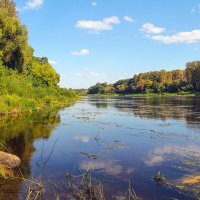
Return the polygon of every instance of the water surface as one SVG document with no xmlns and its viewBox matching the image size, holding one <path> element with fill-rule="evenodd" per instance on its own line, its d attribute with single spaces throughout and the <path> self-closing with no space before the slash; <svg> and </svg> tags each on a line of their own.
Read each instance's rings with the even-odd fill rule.
<svg viewBox="0 0 200 200">
<path fill-rule="evenodd" d="M 166 97 L 144 98 L 98 98 L 86 97 L 77 102 L 75 105 L 56 111 L 51 112 L 47 111 L 20 116 L 18 115 L 0 117 L 0 142 L 8 151 L 17 155 L 22 159 L 21 170 L 27 180 L 42 175 L 44 184 L 46 189 L 43 199 L 55 199 L 57 194 L 63 199 L 71 199 L 67 186 L 66 174 L 69 173 L 78 176 L 86 170 L 90 168 L 93 178 L 103 182 L 105 192 L 107 199 L 121 199 L 127 189 L 130 181 L 136 193 L 140 197 L 145 200 L 148 199 L 162 200 L 169 199 L 195 199 L 199 192 L 199 183 L 190 186 L 182 184 L 184 178 L 200 174 L 200 97 Z M 25 199 L 25 184 L 23 180 L 19 181 L 7 180 L 0 183 L 0 199 L 5 200 Z M 168 184 L 161 185 L 156 183 L 153 178 L 159 171 L 163 174 Z M 87 156 L 87 153 L 91 154 L 96 156 Z"/>
</svg>

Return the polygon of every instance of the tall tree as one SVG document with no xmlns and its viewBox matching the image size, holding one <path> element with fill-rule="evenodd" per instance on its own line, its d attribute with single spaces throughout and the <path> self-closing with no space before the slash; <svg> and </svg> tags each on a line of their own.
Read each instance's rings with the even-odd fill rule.
<svg viewBox="0 0 200 200">
<path fill-rule="evenodd" d="M 26 65 L 30 60 L 32 56 L 32 51 L 28 43 L 28 33 L 27 29 L 23 24 L 22 26 L 19 19 L 16 15 L 16 12 L 15 5 L 12 0 L 0 0 L 0 58 L 5 66 L 11 68 L 16 69 L 20 72 L 23 72 L 24 68 Z"/>
<path fill-rule="evenodd" d="M 200 90 L 200 61 L 195 61 L 197 62 L 190 62 L 186 64 L 186 74 L 188 82 L 196 89 L 194 90 Z"/>
</svg>

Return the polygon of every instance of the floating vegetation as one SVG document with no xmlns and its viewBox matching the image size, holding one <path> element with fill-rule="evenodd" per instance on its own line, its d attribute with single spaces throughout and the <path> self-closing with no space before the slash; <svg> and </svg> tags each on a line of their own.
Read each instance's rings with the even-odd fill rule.
<svg viewBox="0 0 200 200">
<path fill-rule="evenodd" d="M 149 131 L 156 133 L 158 132 L 158 131 L 154 129 L 153 129 Z"/>
<path fill-rule="evenodd" d="M 161 123 L 160 126 L 170 126 L 170 123 Z"/>
<path fill-rule="evenodd" d="M 200 199 L 200 176 L 198 175 L 196 176 L 189 176 L 178 180 L 172 181 L 168 181 L 167 183 L 167 187 L 172 188 L 174 188 L 174 190 L 178 190 L 180 192 L 178 193 L 184 194 L 192 199 Z"/>
<path fill-rule="evenodd" d="M 115 141 L 113 144 L 109 145 L 105 148 L 106 150 L 111 151 L 115 150 L 124 149 L 128 147 L 128 145 L 120 143 L 122 142 L 120 141 Z"/>
<path fill-rule="evenodd" d="M 73 117 L 81 121 L 86 123 L 93 122 L 96 118 L 97 114 L 100 114 L 98 113 L 97 113 L 83 109 L 82 110 L 78 110 L 78 111 L 77 113 L 73 115 Z"/>
<path fill-rule="evenodd" d="M 86 152 L 79 152 L 79 154 L 87 156 L 89 159 L 96 159 L 100 156 Z"/>
<path fill-rule="evenodd" d="M 179 193 L 192 199 L 200 199 L 200 176 L 199 174 L 187 176 L 183 178 L 180 178 L 176 180 L 167 180 L 159 171 L 154 178 L 153 178 L 155 182 L 159 185 L 163 185 L 163 186 L 168 188 L 170 189 L 177 190 Z"/>
<path fill-rule="evenodd" d="M 165 177 L 162 175 L 160 171 L 159 171 L 153 178 L 155 182 L 159 185 L 161 185 L 165 183 L 166 181 Z"/>
<path fill-rule="evenodd" d="M 183 179 L 182 183 L 185 184 L 192 185 L 200 182 L 200 175 L 195 175 L 197 176 L 191 176 L 184 179 Z"/>
<path fill-rule="evenodd" d="M 188 166 L 191 170 L 191 167 L 199 167 L 200 163 L 200 161 L 197 157 L 197 161 L 195 158 L 191 157 L 192 158 L 185 158 L 180 160 L 180 162 L 181 162 L 186 165 L 188 165 Z"/>
</svg>

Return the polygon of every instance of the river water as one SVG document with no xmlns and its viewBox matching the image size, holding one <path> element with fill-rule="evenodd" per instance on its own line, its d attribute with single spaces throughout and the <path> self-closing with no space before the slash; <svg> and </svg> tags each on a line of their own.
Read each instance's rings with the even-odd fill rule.
<svg viewBox="0 0 200 200">
<path fill-rule="evenodd" d="M 41 199 L 60 199 L 73 199 L 68 189 L 68 185 L 67 174 L 76 177 L 74 181 L 76 182 L 79 176 L 89 169 L 94 182 L 101 182 L 104 186 L 104 191 L 107 200 L 112 199 L 121 200 L 123 196 L 128 188 L 130 183 L 138 197 L 145 200 L 150 199 L 156 200 L 175 199 L 185 200 L 200 197 L 200 184 L 198 180 L 193 184 L 185 184 L 184 181 L 200 175 L 200 97 L 178 97 L 130 98 L 104 98 L 84 97 L 75 104 L 65 108 L 55 111 L 49 111 L 37 112 L 32 114 L 4 116 L 0 116 L 0 141 L 2 150 L 6 148 L 9 152 L 15 154 L 21 158 L 22 162 L 20 169 L 24 176 L 24 180 L 0 180 L 0 200 L 16 200 L 26 199 L 26 187 L 29 183 L 26 179 L 32 180 L 40 176 L 45 187 L 44 193 Z M 159 171 L 165 181 L 161 183 L 156 182 L 153 178 Z"/>
</svg>

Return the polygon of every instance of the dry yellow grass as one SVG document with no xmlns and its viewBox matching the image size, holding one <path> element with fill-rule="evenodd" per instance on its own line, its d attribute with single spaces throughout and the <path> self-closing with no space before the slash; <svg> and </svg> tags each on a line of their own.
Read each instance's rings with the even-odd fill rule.
<svg viewBox="0 0 200 200">
<path fill-rule="evenodd" d="M 184 179 L 182 183 L 185 184 L 189 184 L 190 185 L 195 184 L 199 182 L 200 182 L 200 176 L 192 176 L 194 177 L 189 177 L 185 179 Z"/>
<path fill-rule="evenodd" d="M 13 177 L 13 173 L 12 170 L 8 169 L 4 166 L 0 164 L 0 177 L 4 178 L 5 179 L 10 178 L 8 177 Z"/>
</svg>

